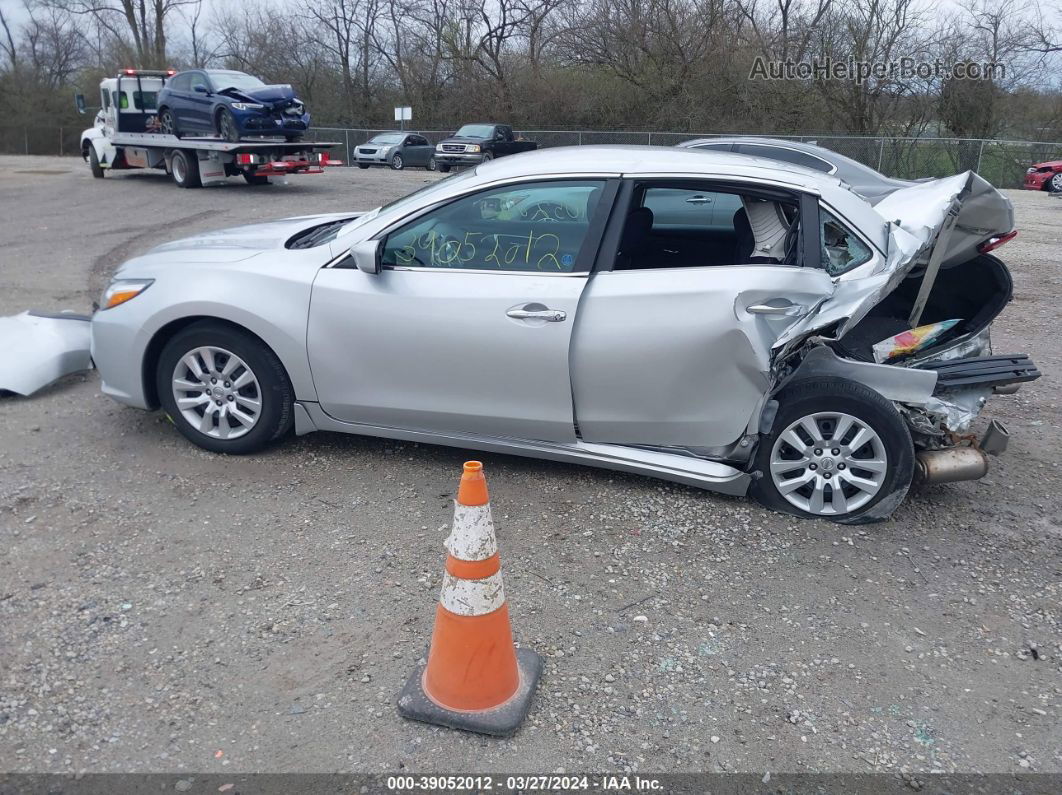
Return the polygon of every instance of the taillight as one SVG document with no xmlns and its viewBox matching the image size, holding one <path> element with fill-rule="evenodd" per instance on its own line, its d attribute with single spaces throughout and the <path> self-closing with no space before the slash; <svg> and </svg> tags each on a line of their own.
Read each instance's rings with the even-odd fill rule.
<svg viewBox="0 0 1062 795">
<path fill-rule="evenodd" d="M 993 236 L 980 244 L 977 250 L 982 254 L 988 253 L 996 249 L 1015 238 L 1018 234 L 1017 230 L 1013 230 L 1003 235 Z"/>
<path fill-rule="evenodd" d="M 236 163 L 239 165 L 252 165 L 260 162 L 258 155 L 250 153 L 237 153 L 235 157 Z"/>
</svg>

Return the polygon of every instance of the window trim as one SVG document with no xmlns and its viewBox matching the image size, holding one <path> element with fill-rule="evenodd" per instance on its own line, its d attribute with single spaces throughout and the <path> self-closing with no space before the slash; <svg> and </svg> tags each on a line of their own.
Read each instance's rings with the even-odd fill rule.
<svg viewBox="0 0 1062 795">
<path fill-rule="evenodd" d="M 818 247 L 817 258 L 819 262 L 819 268 L 833 280 L 843 279 L 858 270 L 874 263 L 875 259 L 883 254 L 860 230 L 845 217 L 828 204 L 820 201 L 818 222 L 817 227 L 818 231 L 817 240 Z M 824 243 L 822 236 L 822 230 L 823 222 L 821 212 L 829 214 L 843 226 L 848 233 L 858 238 L 866 247 L 871 255 L 867 260 L 857 265 L 852 266 L 838 274 L 830 274 L 826 269 L 825 264 L 821 263 L 821 256 Z"/>
<path fill-rule="evenodd" d="M 550 175 L 541 177 L 522 178 L 516 181 L 482 185 L 473 190 L 445 199 L 406 216 L 368 238 L 377 241 L 381 247 L 386 245 L 387 238 L 400 228 L 416 221 L 429 213 L 461 200 L 486 192 L 529 184 L 557 182 L 602 181 L 602 192 L 593 216 L 589 223 L 572 271 L 568 272 L 433 267 L 382 264 L 380 271 L 393 271 L 463 273 L 501 275 L 516 275 L 542 277 L 587 277 L 593 272 L 607 222 L 611 214 L 620 182 L 620 178 L 600 175 Z"/>
</svg>

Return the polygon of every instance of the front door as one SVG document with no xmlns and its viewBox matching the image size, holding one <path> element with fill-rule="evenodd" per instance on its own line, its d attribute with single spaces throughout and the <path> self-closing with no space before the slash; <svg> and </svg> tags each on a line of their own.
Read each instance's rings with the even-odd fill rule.
<svg viewBox="0 0 1062 795">
<path fill-rule="evenodd" d="M 374 276 L 350 267 L 323 268 L 313 284 L 307 346 L 316 389 L 323 410 L 339 420 L 444 433 L 463 433 L 569 442 L 575 440 L 568 352 L 580 300 L 601 235 L 604 180 L 569 180 L 522 183 L 486 190 L 454 200 L 381 235 L 383 270 Z"/>
</svg>

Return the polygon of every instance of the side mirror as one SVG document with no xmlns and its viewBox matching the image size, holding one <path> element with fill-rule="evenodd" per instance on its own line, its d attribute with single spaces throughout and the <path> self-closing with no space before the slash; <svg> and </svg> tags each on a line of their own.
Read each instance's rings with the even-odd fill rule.
<svg viewBox="0 0 1062 795">
<path fill-rule="evenodd" d="M 358 243 L 351 248 L 349 253 L 359 270 L 372 275 L 377 275 L 381 271 L 382 249 L 382 241 L 376 240 L 371 240 Z"/>
<path fill-rule="evenodd" d="M 75 96 L 75 105 L 78 113 L 83 115 L 87 111 L 84 95 L 78 92 Z"/>
<path fill-rule="evenodd" d="M 206 85 L 200 83 L 193 86 L 193 92 L 203 94 L 208 94 L 209 92 Z"/>
</svg>

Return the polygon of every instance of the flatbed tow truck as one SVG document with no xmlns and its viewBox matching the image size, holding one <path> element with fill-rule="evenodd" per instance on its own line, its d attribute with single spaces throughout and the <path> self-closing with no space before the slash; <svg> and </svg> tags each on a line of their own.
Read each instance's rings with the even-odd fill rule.
<svg viewBox="0 0 1062 795">
<path fill-rule="evenodd" d="M 271 176 L 322 173 L 325 166 L 342 165 L 342 161 L 329 159 L 328 150 L 341 144 L 333 142 L 290 142 L 283 139 L 249 138 L 234 142 L 217 137 L 179 137 L 160 133 L 156 112 L 158 93 L 174 71 L 124 69 L 114 78 L 105 78 L 100 85 L 101 104 L 93 125 L 81 134 L 81 151 L 95 178 L 103 178 L 108 171 L 139 168 L 165 169 L 178 187 L 189 188 L 219 184 L 230 176 L 241 175 L 251 185 L 267 184 Z M 79 94 L 76 99 L 79 112 L 86 113 L 84 97 Z"/>
</svg>

